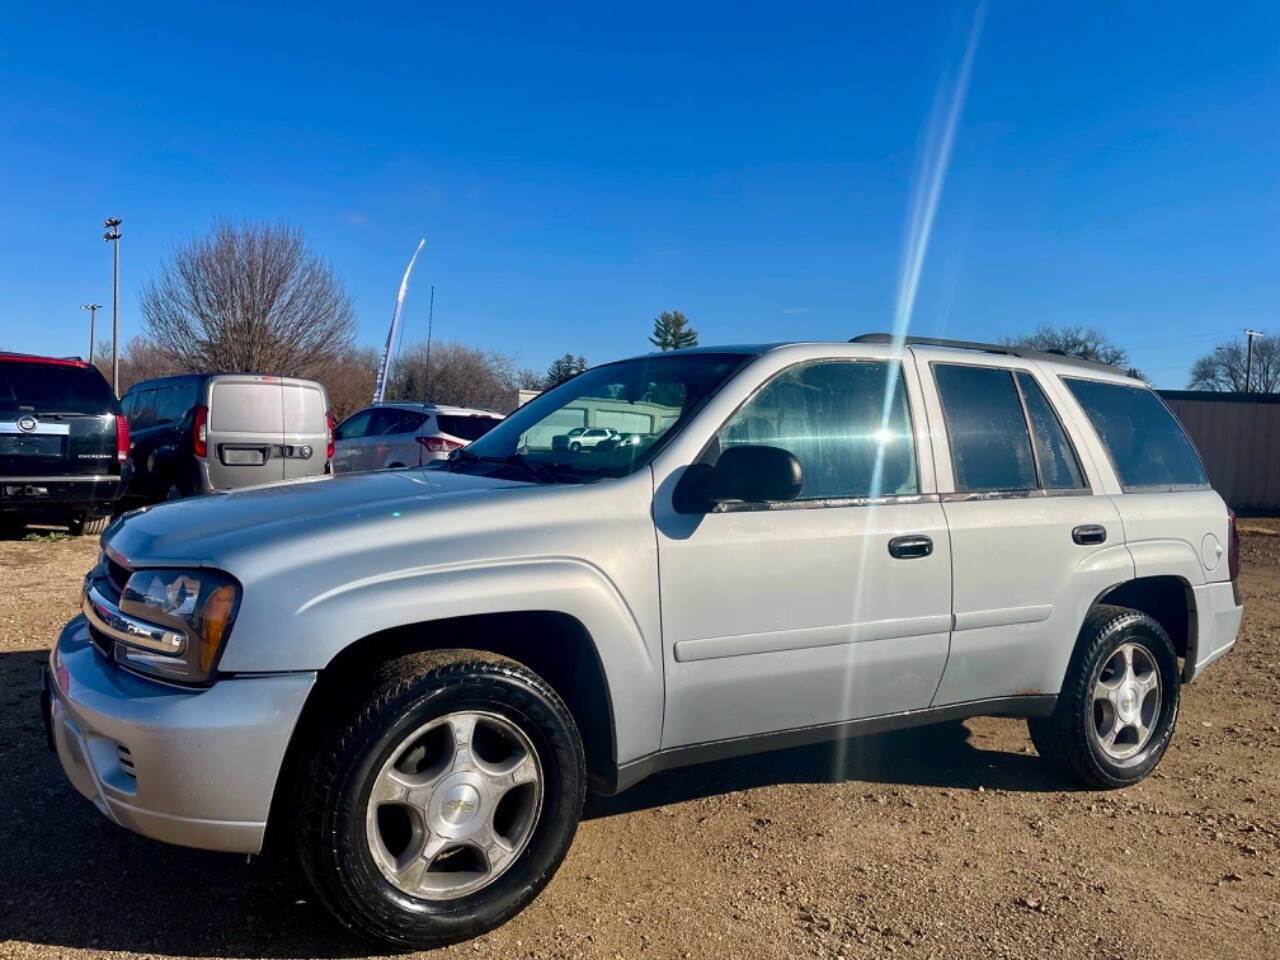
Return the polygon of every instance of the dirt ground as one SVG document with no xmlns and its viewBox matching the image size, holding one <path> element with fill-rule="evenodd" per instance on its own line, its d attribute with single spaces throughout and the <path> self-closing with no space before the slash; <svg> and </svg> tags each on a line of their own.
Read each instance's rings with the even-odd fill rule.
<svg viewBox="0 0 1280 960">
<path fill-rule="evenodd" d="M 593 798 L 566 863 L 543 895 L 512 923 L 476 941 L 437 952 L 443 957 L 940 957 L 1280 958 L 1280 523 L 1247 520 L 1242 581 L 1248 606 L 1237 649 L 1186 690 L 1174 743 L 1155 776 L 1122 793 L 1079 790 L 1037 759 L 1021 721 L 984 719 L 853 741 L 845 747 L 805 748 L 662 774 L 615 799 Z M 178 849 L 137 837 L 107 822 L 69 786 L 45 746 L 36 702 L 39 666 L 60 625 L 75 613 L 80 579 L 93 560 L 96 541 L 0 542 L 0 957 L 127 956 L 292 958 L 373 955 L 330 921 L 288 863 Z"/>
</svg>

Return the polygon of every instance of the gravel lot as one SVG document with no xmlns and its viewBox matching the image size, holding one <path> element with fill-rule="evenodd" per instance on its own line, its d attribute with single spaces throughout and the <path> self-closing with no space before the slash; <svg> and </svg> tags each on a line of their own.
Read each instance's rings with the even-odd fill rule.
<svg viewBox="0 0 1280 960">
<path fill-rule="evenodd" d="M 1020 721 L 985 719 L 727 762 L 660 775 L 615 799 L 592 798 L 569 858 L 546 892 L 514 922 L 482 939 L 439 952 L 444 957 L 975 957 L 1277 957 L 1280 948 L 1280 523 L 1245 521 L 1243 584 L 1248 607 L 1237 649 L 1185 692 L 1178 730 L 1159 772 L 1135 789 L 1111 793 L 1078 790 L 1038 761 Z M 0 957 L 86 956 L 258 957 L 369 956 L 373 951 L 332 924 L 287 862 L 181 850 L 142 839 L 108 823 L 68 785 L 44 743 L 36 701 L 39 667 L 60 625 L 75 613 L 80 579 L 93 560 L 97 540 L 0 543 Z"/>
</svg>

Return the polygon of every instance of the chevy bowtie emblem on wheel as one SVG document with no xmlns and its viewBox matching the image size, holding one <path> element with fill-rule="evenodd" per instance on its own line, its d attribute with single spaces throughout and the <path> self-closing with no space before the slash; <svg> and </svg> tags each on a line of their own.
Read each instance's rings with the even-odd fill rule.
<svg viewBox="0 0 1280 960">
<path fill-rule="evenodd" d="M 466 800 L 457 799 L 445 801 L 442 807 L 443 812 L 448 816 L 452 818 L 461 819 L 472 812 L 475 808 L 475 804 Z"/>
<path fill-rule="evenodd" d="M 35 431 L 38 425 L 38 421 L 34 417 L 28 416 L 23 416 L 17 420 L 18 429 L 23 432 L 30 433 Z"/>
</svg>

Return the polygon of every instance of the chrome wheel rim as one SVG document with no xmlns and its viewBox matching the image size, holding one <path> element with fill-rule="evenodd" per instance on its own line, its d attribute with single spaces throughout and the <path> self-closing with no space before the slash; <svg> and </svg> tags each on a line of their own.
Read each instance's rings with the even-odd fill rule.
<svg viewBox="0 0 1280 960">
<path fill-rule="evenodd" d="M 369 851 L 384 878 L 397 889 L 414 897 L 433 900 L 452 899 L 476 892 L 492 883 L 514 863 L 529 842 L 541 810 L 544 780 L 539 758 L 529 738 L 511 721 L 495 713 L 469 711 L 446 714 L 416 729 L 401 740 L 374 779 L 367 804 L 365 828 Z"/>
<path fill-rule="evenodd" d="M 1106 756 L 1117 762 L 1132 761 L 1150 742 L 1160 715 L 1162 696 L 1160 673 L 1154 655 L 1141 644 L 1129 642 L 1118 647 L 1101 666 L 1095 681 L 1091 730 L 1095 742 Z"/>
</svg>

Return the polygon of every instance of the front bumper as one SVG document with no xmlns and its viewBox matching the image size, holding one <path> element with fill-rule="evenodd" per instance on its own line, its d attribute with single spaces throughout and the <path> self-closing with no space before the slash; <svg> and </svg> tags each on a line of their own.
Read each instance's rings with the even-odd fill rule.
<svg viewBox="0 0 1280 960">
<path fill-rule="evenodd" d="M 272 797 L 288 742 L 316 675 L 310 672 L 226 678 L 207 688 L 187 689 L 141 678 L 109 662 L 91 643 L 83 615 L 67 623 L 50 657 L 47 690 L 49 731 L 67 778 L 111 820 L 140 834 L 171 843 L 216 850 L 256 854 L 261 848 Z"/>
</svg>

